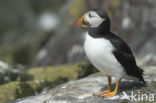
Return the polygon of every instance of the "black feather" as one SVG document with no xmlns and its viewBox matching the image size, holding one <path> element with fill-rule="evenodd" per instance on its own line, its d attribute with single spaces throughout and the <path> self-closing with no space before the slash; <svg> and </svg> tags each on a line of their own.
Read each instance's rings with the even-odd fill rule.
<svg viewBox="0 0 156 103">
<path fill-rule="evenodd" d="M 145 83 L 144 79 L 143 78 L 143 72 L 144 72 L 141 68 L 137 66 L 135 58 L 133 55 L 131 50 L 127 44 L 117 36 L 110 32 L 109 34 L 104 36 L 104 38 L 108 39 L 111 42 L 115 49 L 114 49 L 113 53 L 115 57 L 125 70 L 128 75 L 131 76 L 138 78 L 139 80 Z"/>
</svg>

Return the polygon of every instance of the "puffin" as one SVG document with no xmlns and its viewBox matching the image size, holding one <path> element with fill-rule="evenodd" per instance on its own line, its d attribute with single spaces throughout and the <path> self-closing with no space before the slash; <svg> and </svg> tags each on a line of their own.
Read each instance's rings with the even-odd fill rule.
<svg viewBox="0 0 156 103">
<path fill-rule="evenodd" d="M 129 79 L 136 80 L 144 84 L 146 84 L 143 77 L 144 72 L 136 63 L 136 62 L 135 58 L 130 48 L 122 39 L 112 32 L 111 33 L 110 28 L 111 24 L 110 19 L 107 13 L 104 9 L 100 8 L 94 8 L 96 9 L 91 9 L 78 19 L 77 24 L 78 26 L 83 28 L 87 28 L 88 31 L 85 37 L 84 48 L 84 50 L 90 62 L 101 72 L 105 75 L 108 79 L 107 89 L 101 92 L 98 92 L 92 95 L 97 96 L 102 96 L 108 98 L 116 95 L 118 91 L 119 85 L 122 79 Z M 111 78 L 115 76 L 116 84 L 114 90 L 111 90 Z"/>
</svg>

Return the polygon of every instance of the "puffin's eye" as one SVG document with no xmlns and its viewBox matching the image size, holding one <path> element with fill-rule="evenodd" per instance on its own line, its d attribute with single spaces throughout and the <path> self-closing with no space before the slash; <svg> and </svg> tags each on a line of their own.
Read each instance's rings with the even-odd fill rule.
<svg viewBox="0 0 156 103">
<path fill-rule="evenodd" d="M 90 18 L 93 17 L 90 12 L 89 15 Z"/>
</svg>

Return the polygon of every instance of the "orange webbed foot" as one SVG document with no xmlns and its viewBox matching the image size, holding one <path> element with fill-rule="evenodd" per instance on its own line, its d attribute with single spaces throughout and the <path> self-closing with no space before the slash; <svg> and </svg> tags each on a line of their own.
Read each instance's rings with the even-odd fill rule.
<svg viewBox="0 0 156 103">
<path fill-rule="evenodd" d="M 111 97 L 117 94 L 116 93 L 115 91 L 111 92 L 110 92 L 106 94 L 102 94 L 101 96 L 103 96 L 107 98 Z"/>
<path fill-rule="evenodd" d="M 110 92 L 110 90 L 106 90 L 102 92 L 99 92 L 92 95 L 95 96 L 106 94 Z"/>
<path fill-rule="evenodd" d="M 118 90 L 119 85 L 119 81 L 117 81 L 116 84 L 115 90 L 106 94 L 102 94 L 101 96 L 103 96 L 107 98 L 111 97 L 116 95 Z"/>
</svg>

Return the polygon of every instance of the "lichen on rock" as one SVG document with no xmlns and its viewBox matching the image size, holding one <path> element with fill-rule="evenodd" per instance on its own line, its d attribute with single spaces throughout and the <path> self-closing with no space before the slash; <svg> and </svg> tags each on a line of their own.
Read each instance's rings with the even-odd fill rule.
<svg viewBox="0 0 156 103">
<path fill-rule="evenodd" d="M 14 100 L 18 98 L 20 98 L 37 94 L 46 90 L 54 87 L 58 85 L 66 82 L 71 80 L 75 80 L 79 78 L 81 78 L 90 74 L 97 71 L 95 69 L 90 63 L 86 62 L 81 62 L 83 63 L 73 64 L 69 64 L 58 66 L 54 66 L 42 67 L 34 68 L 30 69 L 25 72 L 21 73 L 19 76 L 19 81 L 16 81 L 1 85 L 0 86 L 0 103 L 4 103 L 10 100 Z"/>
<path fill-rule="evenodd" d="M 13 101 L 10 103 L 26 103 L 24 102 L 35 103 L 37 100 L 37 103 L 44 103 L 45 100 L 48 103 L 53 103 L 55 102 L 60 103 L 64 102 L 65 103 L 108 103 L 106 102 L 113 103 L 150 103 L 149 99 L 144 98 L 144 101 L 137 99 L 137 95 L 138 96 L 142 96 L 142 94 L 146 94 L 148 96 L 152 95 L 154 96 L 153 103 L 155 102 L 156 97 L 155 92 L 156 94 L 156 81 L 151 81 L 152 76 L 145 76 L 145 80 L 147 81 L 147 86 L 146 86 L 141 83 L 133 81 L 125 80 L 123 80 L 120 84 L 119 90 L 117 94 L 117 95 L 114 96 L 110 98 L 106 98 L 98 96 L 93 96 L 93 93 L 105 90 L 107 86 L 107 78 L 102 75 L 104 74 L 100 73 L 97 73 L 92 75 L 78 80 L 74 80 L 60 85 L 55 88 L 51 89 L 44 93 L 42 93 L 38 95 L 24 98 Z M 132 96 L 132 93 L 136 94 L 135 98 L 136 98 L 137 101 L 133 101 L 131 97 L 127 98 L 124 93 L 129 96 Z M 112 78 L 112 90 L 115 86 L 115 78 Z"/>
</svg>

